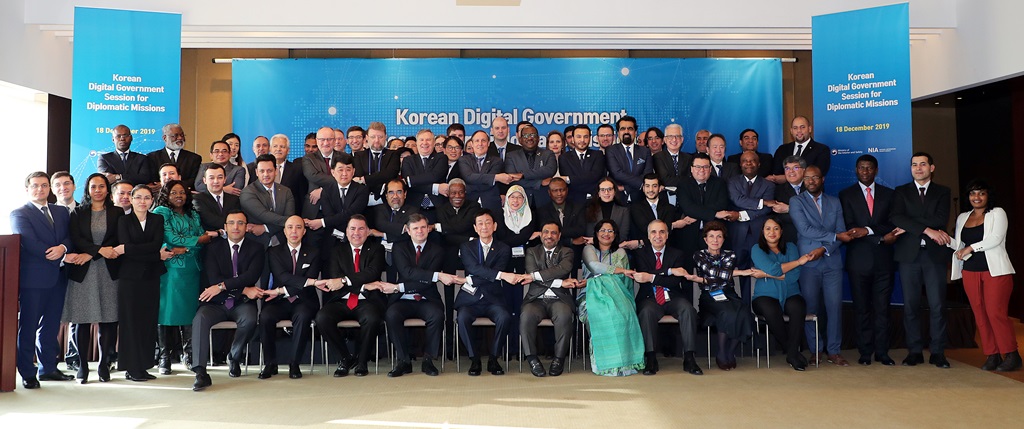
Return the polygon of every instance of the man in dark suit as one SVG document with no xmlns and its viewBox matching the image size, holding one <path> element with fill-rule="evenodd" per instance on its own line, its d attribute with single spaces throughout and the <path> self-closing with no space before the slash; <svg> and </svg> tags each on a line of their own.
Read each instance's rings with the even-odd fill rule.
<svg viewBox="0 0 1024 429">
<path fill-rule="evenodd" d="M 308 186 L 308 193 L 303 198 L 301 206 L 301 216 L 305 219 L 314 219 L 322 217 L 320 210 L 320 199 L 323 188 L 335 185 L 336 181 L 331 173 L 334 157 L 349 156 L 342 153 L 336 153 L 333 148 L 335 140 L 333 127 L 322 127 L 316 131 L 316 142 L 317 150 L 304 156 L 301 161 L 302 171 Z"/>
<path fill-rule="evenodd" d="M 461 176 L 458 165 L 458 160 L 464 155 L 464 142 L 462 138 L 449 134 L 449 139 L 445 142 L 444 153 L 446 159 L 447 171 L 444 182 L 449 183 L 454 179 L 461 178 Z M 451 137 L 458 137 L 458 141 L 452 140 Z"/>
<path fill-rule="evenodd" d="M 844 216 L 845 226 L 850 229 L 853 239 L 847 244 L 846 263 L 854 306 L 857 343 L 860 354 L 858 364 L 870 366 L 873 354 L 874 360 L 888 366 L 896 364 L 888 355 L 889 345 L 889 310 L 893 286 L 893 245 L 902 230 L 895 229 L 890 220 L 894 191 L 875 182 L 878 166 L 875 156 L 865 154 L 859 157 L 856 163 L 858 183 L 843 190 L 839 194 Z"/>
<path fill-rule="evenodd" d="M 283 230 L 286 219 L 295 214 L 295 203 L 291 190 L 275 182 L 277 169 L 275 158 L 271 155 L 264 155 L 257 159 L 257 171 L 258 181 L 246 186 L 240 197 L 240 203 L 249 220 L 251 233 L 250 237 L 267 247 L 275 246 L 285 241 Z"/>
<path fill-rule="evenodd" d="M 740 140 L 741 152 L 727 157 L 725 161 L 741 166 L 741 157 L 743 152 L 750 151 L 755 152 L 758 158 L 759 164 L 757 175 L 763 178 L 766 178 L 771 175 L 773 166 L 773 158 L 771 154 L 758 152 L 759 142 L 759 135 L 755 130 L 747 128 L 740 133 Z"/>
<path fill-rule="evenodd" d="M 388 373 L 388 377 L 398 377 L 412 372 L 410 361 L 410 345 L 408 333 L 404 325 L 405 319 L 418 318 L 425 322 L 426 338 L 421 371 L 430 376 L 438 376 L 438 371 L 433 362 L 433 358 L 438 357 L 444 321 L 444 305 L 438 292 L 437 281 L 446 285 L 461 284 L 466 281 L 441 270 L 446 254 L 439 240 L 428 240 L 431 229 L 425 216 L 415 213 L 410 215 L 406 224 L 411 237 L 410 241 L 397 244 L 393 251 L 394 262 L 398 269 L 400 283 L 396 284 L 386 283 L 382 284 L 386 291 L 393 291 L 389 296 L 389 303 L 385 316 L 386 325 L 394 343 L 397 362 L 394 369 Z"/>
<path fill-rule="evenodd" d="M 275 181 L 288 188 L 292 193 L 296 201 L 296 213 L 300 212 L 302 208 L 300 200 L 305 198 L 308 193 L 308 183 L 303 173 L 302 169 L 301 162 L 296 162 L 288 161 L 288 157 L 290 150 L 290 142 L 288 137 L 283 134 L 276 134 L 270 138 L 269 152 L 276 160 L 278 171 L 275 177 Z M 250 184 L 258 179 L 256 172 L 255 161 L 251 163 L 252 167 Z"/>
<path fill-rule="evenodd" d="M 124 180 L 134 185 L 150 183 L 155 175 L 152 164 L 146 156 L 140 153 L 130 151 L 131 144 L 133 139 L 130 129 L 124 125 L 117 125 L 112 132 L 112 138 L 116 150 L 101 155 L 97 162 L 97 171 L 104 174 L 111 184 L 120 180 Z"/>
<path fill-rule="evenodd" d="M 709 156 L 711 160 L 711 175 L 723 179 L 726 183 L 733 177 L 740 175 L 740 169 L 738 165 L 734 163 L 726 161 L 725 156 L 726 140 L 722 134 L 715 133 L 710 136 L 708 142 Z"/>
<path fill-rule="evenodd" d="M 223 190 L 228 193 L 238 196 L 246 185 L 245 177 L 246 169 L 229 161 L 230 153 L 230 145 L 223 141 L 216 141 L 211 144 L 210 148 L 211 162 L 201 164 L 198 175 L 193 182 L 194 189 L 201 192 L 206 190 L 203 181 L 206 169 L 215 164 L 222 166 L 224 169 L 226 177 L 225 185 Z"/>
<path fill-rule="evenodd" d="M 803 181 L 807 165 L 804 159 L 790 154 L 785 161 L 784 174 L 785 182 L 776 185 L 775 192 L 776 205 L 771 208 L 776 214 L 782 228 L 782 241 L 789 243 L 796 243 L 798 238 L 796 227 L 793 224 L 792 219 L 789 213 L 789 204 L 792 198 L 803 192 Z"/>
<path fill-rule="evenodd" d="M 283 319 L 292 321 L 291 350 L 291 360 L 289 364 L 289 378 L 295 379 L 303 377 L 299 367 L 300 359 L 309 343 L 311 335 L 311 323 L 320 307 L 318 295 L 314 286 L 320 275 L 321 259 L 319 248 L 304 245 L 305 226 L 302 217 L 293 214 L 286 222 L 284 230 L 287 240 L 286 245 L 273 247 L 266 251 L 272 277 L 271 287 L 263 293 L 266 298 L 259 316 L 260 336 L 265 365 L 257 378 L 266 379 L 278 373 L 278 365 L 276 343 L 276 324 Z"/>
<path fill-rule="evenodd" d="M 393 283 L 397 282 L 397 270 L 393 263 L 391 252 L 395 244 L 409 241 L 409 236 L 405 229 L 410 214 L 418 213 L 418 206 L 406 203 L 407 190 L 404 181 L 395 178 L 386 185 L 386 192 L 387 204 L 374 207 L 373 216 L 370 223 L 369 235 L 379 239 L 379 243 L 383 246 L 386 252 L 387 272 L 387 281 Z"/>
<path fill-rule="evenodd" d="M 335 185 L 323 188 L 320 201 L 322 217 L 317 219 L 305 219 L 306 226 L 312 230 L 323 232 L 315 237 L 308 237 L 307 241 L 312 245 L 321 245 L 323 237 L 332 236 L 341 238 L 351 216 L 355 214 L 362 214 L 367 207 L 369 193 L 366 186 L 353 181 L 355 170 L 352 157 L 340 156 L 333 159 L 331 173 L 336 181 Z M 328 260 L 328 255 L 323 252 L 324 263 Z M 329 242 L 326 248 L 332 248 L 333 242 Z"/>
<path fill-rule="evenodd" d="M 494 375 L 503 375 L 504 371 L 498 360 L 507 340 L 513 319 L 505 303 L 503 286 L 503 282 L 513 285 L 518 283 L 519 279 L 517 275 L 507 271 L 511 258 L 511 248 L 505 243 L 495 240 L 493 235 L 497 225 L 491 212 L 484 208 L 474 218 L 474 228 L 480 239 L 464 243 L 460 250 L 461 258 L 466 270 L 467 278 L 455 300 L 460 337 L 471 360 L 471 364 L 468 373 L 471 377 L 480 375 L 482 367 L 478 352 L 472 340 L 475 336 L 476 331 L 472 324 L 478 317 L 488 317 L 495 325 L 495 332 L 491 346 L 487 370 Z"/>
<path fill-rule="evenodd" d="M 387 131 L 385 125 L 379 122 L 372 122 L 368 127 L 366 139 L 369 150 L 362 150 L 353 152 L 355 171 L 355 181 L 367 186 L 374 201 L 381 201 L 385 200 L 384 189 L 387 182 L 398 177 L 401 169 L 401 161 L 399 152 L 386 150 Z"/>
<path fill-rule="evenodd" d="M 558 169 L 557 161 L 553 153 L 548 150 L 539 150 L 538 146 L 539 142 L 538 130 L 532 125 L 524 125 L 519 133 L 519 140 L 522 150 L 510 151 L 506 156 L 504 162 L 504 171 L 511 173 L 517 173 L 522 175 L 521 179 L 517 181 L 518 185 L 523 186 L 528 198 L 529 203 L 535 208 L 548 203 L 547 189 L 541 184 L 545 179 L 549 179 L 554 176 Z"/>
<path fill-rule="evenodd" d="M 265 136 L 260 135 L 255 138 L 253 142 L 253 146 L 254 160 L 246 164 L 246 167 L 248 179 L 246 185 L 257 180 L 256 173 L 256 164 L 255 159 L 262 155 L 271 153 L 270 142 Z M 274 136 L 284 136 L 283 134 L 279 134 Z M 278 176 L 281 176 L 280 171 Z M 279 166 L 281 161 L 279 160 Z M 285 157 L 286 160 L 287 155 Z"/>
<path fill-rule="evenodd" d="M 807 313 L 826 317 L 826 334 L 815 346 L 814 352 L 826 350 L 828 361 L 838 366 L 849 366 L 848 362 L 840 353 L 842 341 L 842 258 L 839 247 L 853 238 L 845 226 L 841 204 L 837 198 L 824 193 L 824 176 L 816 165 L 806 168 L 804 183 L 806 191 L 790 200 L 790 213 L 798 233 L 797 245 L 801 254 L 808 255 L 811 260 L 802 266 L 800 274 L 800 291 L 807 303 Z M 812 344 L 817 336 L 814 324 L 808 322 L 805 329 L 808 344 Z"/>
<path fill-rule="evenodd" d="M 494 117 L 491 123 L 491 138 L 489 144 L 487 155 L 497 157 L 503 162 L 511 152 L 522 150 L 519 145 L 513 144 L 509 141 L 509 128 L 507 120 L 503 117 Z"/>
<path fill-rule="evenodd" d="M 690 166 L 692 178 L 684 181 L 678 190 L 677 203 L 681 229 L 675 245 L 686 257 L 682 258 L 682 266 L 691 272 L 695 265 L 692 256 L 696 251 L 706 248 L 706 244 L 702 238 L 702 229 L 704 224 L 713 220 L 734 221 L 740 216 L 737 212 L 728 210 L 730 203 L 726 184 L 722 179 L 711 176 L 711 163 L 710 158 L 707 154 L 699 153 L 694 156 Z"/>
<path fill-rule="evenodd" d="M 587 243 L 586 237 L 592 235 L 592 231 L 585 231 L 586 226 L 584 222 L 578 220 L 583 219 L 584 211 L 584 206 L 573 202 L 568 199 L 568 186 L 562 178 L 558 177 L 551 180 L 548 187 L 548 192 L 551 202 L 537 208 L 535 214 L 540 225 L 551 222 L 559 224 L 560 238 L 560 245 L 572 248 L 574 255 L 574 269 L 579 269 L 581 261 L 583 245 Z"/>
<path fill-rule="evenodd" d="M 744 151 L 741 156 L 741 174 L 730 179 L 727 184 L 732 208 L 740 214 L 738 220 L 729 224 L 732 247 L 736 255 L 736 269 L 748 269 L 752 267 L 751 248 L 758 243 L 764 223 L 775 204 L 774 195 L 775 186 L 759 175 L 760 167 L 760 159 L 756 151 Z M 740 295 L 748 307 L 751 301 L 751 276 L 740 276 Z"/>
<path fill-rule="evenodd" d="M 659 369 L 656 355 L 659 320 L 665 315 L 670 315 L 678 319 L 684 354 L 684 371 L 694 375 L 703 375 L 702 371 L 695 359 L 696 341 L 697 313 L 691 301 L 689 288 L 683 289 L 683 278 L 674 274 L 672 270 L 680 271 L 685 259 L 692 259 L 692 254 L 688 257 L 682 252 L 666 245 L 668 237 L 668 224 L 661 220 L 654 220 L 646 228 L 650 245 L 638 250 L 635 256 L 636 272 L 633 277 L 640 286 L 636 298 L 638 318 L 645 345 L 645 364 L 644 375 L 655 375 Z"/>
<path fill-rule="evenodd" d="M 168 163 L 176 164 L 180 178 L 184 183 L 190 184 L 194 183 L 202 163 L 202 157 L 195 153 L 184 149 L 186 142 L 186 135 L 179 124 L 167 124 L 162 129 L 162 138 L 165 144 L 164 148 L 148 153 L 147 156 L 150 160 L 154 172 L 159 171 L 158 167 Z M 154 176 L 150 181 L 159 183 L 159 177 Z"/>
<path fill-rule="evenodd" d="M 651 221 L 658 219 L 662 220 L 669 224 L 671 230 L 675 228 L 682 228 L 687 224 L 678 217 L 676 207 L 671 204 L 665 196 L 664 188 L 656 174 L 651 173 L 644 177 L 643 194 L 645 198 L 641 201 L 635 201 L 630 207 L 631 237 L 626 237 L 637 243 L 625 243 L 625 247 L 630 249 L 641 247 L 645 244 L 649 244 L 646 232 L 647 228 Z"/>
<path fill-rule="evenodd" d="M 606 160 L 605 154 L 595 149 L 590 149 L 591 131 L 587 125 L 577 125 L 573 131 L 573 149 L 559 157 L 559 171 L 561 176 L 569 185 L 568 191 L 569 199 L 577 204 L 584 204 L 591 195 L 597 195 L 598 182 L 607 175 Z"/>
<path fill-rule="evenodd" d="M 537 377 L 561 375 L 575 324 L 575 300 L 570 289 L 578 287 L 578 282 L 571 276 L 573 267 L 574 254 L 573 249 L 560 245 L 561 231 L 559 225 L 553 221 L 542 224 L 541 235 L 541 246 L 530 247 L 526 252 L 525 269 L 526 273 L 519 276 L 522 283 L 528 285 L 523 301 L 520 319 L 520 330 L 522 334 L 523 350 L 533 375 Z M 540 321 L 547 318 L 552 320 L 555 338 L 554 357 L 546 373 L 537 353 L 537 331 Z"/>
<path fill-rule="evenodd" d="M 503 173 L 504 165 L 500 157 L 489 155 L 487 152 L 489 143 L 487 134 L 482 131 L 477 131 L 472 135 L 471 142 L 472 151 L 468 151 L 459 161 L 460 175 L 467 184 L 467 198 L 473 201 L 478 201 L 483 208 L 495 211 L 500 211 L 502 206 L 501 196 L 504 189 L 511 183 L 519 179 L 521 175 Z"/>
<path fill-rule="evenodd" d="M 411 204 L 419 206 L 420 213 L 427 216 L 429 223 L 436 223 L 437 219 L 436 210 L 442 206 L 448 191 L 448 184 L 444 180 L 447 170 L 447 157 L 443 154 L 434 152 L 434 137 L 431 131 L 425 129 L 417 132 L 417 153 L 408 157 L 402 162 L 401 176 L 408 186 L 408 199 Z"/>
<path fill-rule="evenodd" d="M 646 147 L 634 144 L 637 127 L 636 119 L 630 116 L 624 116 L 615 123 L 619 136 L 619 143 L 611 146 L 606 152 L 608 171 L 609 175 L 616 181 L 627 196 L 627 202 L 637 202 L 642 201 L 643 197 L 642 189 L 644 176 L 654 171 L 654 164 L 652 160 L 650 150 Z"/>
<path fill-rule="evenodd" d="M 911 162 L 912 182 L 896 187 L 891 218 L 893 225 L 907 231 L 896 240 L 894 251 L 895 260 L 899 263 L 900 276 L 904 294 L 905 326 L 909 353 L 902 365 L 911 366 L 924 363 L 923 354 L 924 339 L 921 330 L 920 311 L 923 291 L 927 296 L 930 320 L 930 363 L 940 368 L 949 368 L 949 363 L 943 354 L 947 344 L 945 299 L 947 286 L 945 275 L 951 252 L 946 246 L 951 241 L 946 231 L 950 207 L 950 188 L 931 182 L 935 168 L 931 155 L 923 152 L 913 154 Z"/>
<path fill-rule="evenodd" d="M 243 212 L 234 211 L 227 214 L 223 227 L 228 239 L 212 241 L 207 250 L 204 265 L 210 285 L 203 289 L 199 297 L 201 303 L 192 324 L 192 343 L 195 348 L 195 359 L 192 368 L 196 375 L 192 390 L 200 391 L 213 384 L 206 370 L 205 361 L 210 354 L 209 335 L 213 325 L 226 320 L 236 321 L 237 327 L 229 356 L 229 377 L 241 376 L 240 364 L 245 355 L 245 348 L 256 332 L 258 312 L 255 300 L 264 297 L 265 292 L 256 285 L 265 267 L 265 248 L 259 243 L 246 237 L 247 218 Z"/>
<path fill-rule="evenodd" d="M 799 156 L 803 158 L 808 166 L 813 165 L 819 167 L 823 175 L 827 175 L 830 167 L 831 149 L 826 145 L 813 140 L 813 128 L 807 118 L 803 116 L 797 116 L 792 120 L 790 132 L 794 141 L 781 145 L 776 151 L 773 158 L 774 164 L 772 175 L 768 179 L 780 185 L 785 182 L 784 172 L 784 163 L 786 158 L 791 155 Z"/>
<path fill-rule="evenodd" d="M 92 258 L 88 255 L 80 256 L 68 251 L 73 249 L 69 233 L 70 213 L 64 208 L 47 202 L 50 190 L 50 180 L 44 172 L 34 172 L 26 177 L 25 188 L 29 202 L 9 213 L 12 232 L 20 235 L 19 300 L 19 310 L 16 362 L 24 387 L 28 389 L 40 388 L 39 381 L 61 381 L 72 380 L 75 376 L 62 374 L 57 368 L 57 338 L 67 285 L 67 274 L 62 268 L 62 263 L 78 263 Z M 37 370 L 36 361 L 41 365 Z"/>
<path fill-rule="evenodd" d="M 673 188 L 670 192 L 675 193 L 674 189 L 679 187 L 682 182 L 690 176 L 688 168 L 693 155 L 681 151 L 684 140 L 682 126 L 678 124 L 671 124 L 666 126 L 664 139 L 665 149 L 653 155 L 654 169 L 659 178 L 661 184 L 667 188 Z"/>
<path fill-rule="evenodd" d="M 345 377 L 352 371 L 357 377 L 368 375 L 367 364 L 370 351 L 374 346 L 383 317 L 386 298 L 381 291 L 378 283 L 385 264 L 383 247 L 377 244 L 365 242 L 370 232 L 365 217 L 357 214 L 351 217 L 345 233 L 346 240 L 335 246 L 325 276 L 330 279 L 318 281 L 315 285 L 325 292 L 323 306 L 315 317 L 317 328 L 328 343 L 341 356 L 334 377 Z M 357 357 L 352 357 L 345 344 L 344 336 L 336 324 L 343 320 L 357 320 L 360 326 Z"/>
</svg>

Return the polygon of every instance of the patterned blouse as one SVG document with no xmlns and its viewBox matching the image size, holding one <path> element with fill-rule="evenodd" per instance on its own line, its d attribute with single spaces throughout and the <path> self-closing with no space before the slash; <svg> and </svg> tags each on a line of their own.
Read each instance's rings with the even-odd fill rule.
<svg viewBox="0 0 1024 429">
<path fill-rule="evenodd" d="M 701 289 L 709 292 L 723 289 L 728 286 L 732 285 L 733 270 L 736 262 L 736 255 L 731 251 L 722 249 L 718 255 L 713 255 L 706 249 L 697 252 L 693 255 L 696 265 L 696 274 L 706 280 L 708 284 L 700 284 Z"/>
</svg>

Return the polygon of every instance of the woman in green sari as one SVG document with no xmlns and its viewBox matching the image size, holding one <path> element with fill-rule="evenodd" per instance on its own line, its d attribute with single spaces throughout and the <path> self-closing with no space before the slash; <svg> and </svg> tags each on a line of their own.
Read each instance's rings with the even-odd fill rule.
<svg viewBox="0 0 1024 429">
<path fill-rule="evenodd" d="M 219 234 L 215 231 L 207 232 L 202 230 L 198 214 L 193 207 L 190 192 L 180 180 L 169 181 L 162 189 L 156 202 L 160 205 L 152 211 L 164 217 L 164 247 L 172 249 L 174 256 L 164 262 L 167 272 L 160 277 L 160 307 L 158 316 L 159 370 L 162 375 L 171 375 L 171 341 L 180 335 L 182 350 L 181 362 L 189 369 L 191 364 L 191 325 L 199 303 L 201 262 L 199 248 Z"/>
<path fill-rule="evenodd" d="M 632 272 L 624 249 L 619 248 L 619 229 L 614 221 L 607 219 L 596 222 L 594 229 L 595 244 L 585 246 L 583 252 L 583 273 L 587 280 L 585 289 L 580 289 L 577 299 L 579 317 L 587 326 L 591 334 L 590 358 L 594 374 L 609 376 L 626 376 L 635 374 L 644 367 L 644 345 L 636 313 L 632 279 L 627 276 Z"/>
</svg>

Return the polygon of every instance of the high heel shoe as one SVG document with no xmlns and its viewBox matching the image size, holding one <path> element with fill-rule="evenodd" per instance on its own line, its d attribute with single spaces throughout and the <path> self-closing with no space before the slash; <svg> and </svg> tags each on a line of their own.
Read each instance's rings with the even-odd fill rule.
<svg viewBox="0 0 1024 429">
<path fill-rule="evenodd" d="M 806 371 L 806 363 L 799 357 L 795 355 L 789 355 L 786 360 L 789 365 L 796 371 Z"/>
</svg>

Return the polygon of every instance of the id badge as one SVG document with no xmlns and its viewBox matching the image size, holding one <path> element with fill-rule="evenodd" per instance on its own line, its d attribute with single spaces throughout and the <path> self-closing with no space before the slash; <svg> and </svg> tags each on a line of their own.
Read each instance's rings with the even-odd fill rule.
<svg viewBox="0 0 1024 429">
<path fill-rule="evenodd" d="M 468 284 L 464 284 L 460 287 L 464 292 L 468 293 L 471 295 L 475 295 L 477 288 L 473 287 Z"/>
<path fill-rule="evenodd" d="M 381 243 L 385 249 L 386 252 L 392 252 L 393 244 L 393 243 L 385 241 L 382 241 Z"/>
<path fill-rule="evenodd" d="M 512 256 L 515 257 L 524 257 L 525 255 L 525 251 L 523 246 L 517 246 L 513 248 L 512 249 Z"/>
<path fill-rule="evenodd" d="M 728 299 L 725 295 L 723 290 L 719 289 L 714 291 L 710 292 L 711 297 L 716 301 L 720 301 L 719 302 L 728 300 Z"/>
<path fill-rule="evenodd" d="M 332 235 L 337 238 L 341 240 L 344 240 L 345 237 L 344 232 L 337 230 L 339 229 L 335 229 L 332 231 Z"/>
</svg>

